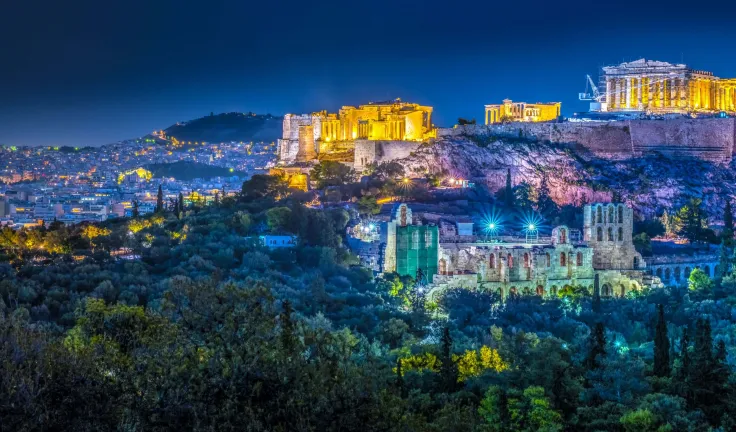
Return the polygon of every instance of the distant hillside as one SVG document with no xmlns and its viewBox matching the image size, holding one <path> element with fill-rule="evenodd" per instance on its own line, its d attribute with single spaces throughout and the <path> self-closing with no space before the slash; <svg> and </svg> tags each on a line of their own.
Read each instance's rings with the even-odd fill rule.
<svg viewBox="0 0 736 432">
<path fill-rule="evenodd" d="M 273 142 L 281 136 L 283 117 L 278 117 L 268 114 L 262 115 L 251 113 L 232 112 L 208 116 L 174 125 L 164 130 L 168 136 L 175 138 L 180 141 L 205 142 L 215 143 L 222 142 L 251 142 Z"/>
<path fill-rule="evenodd" d="M 208 165 L 199 163 L 182 161 L 168 164 L 151 164 L 144 167 L 148 170 L 151 171 L 154 177 L 172 177 L 178 180 L 185 181 L 189 181 L 198 178 L 207 179 L 215 177 L 246 176 L 246 173 L 238 171 L 231 172 L 228 168 Z"/>
</svg>

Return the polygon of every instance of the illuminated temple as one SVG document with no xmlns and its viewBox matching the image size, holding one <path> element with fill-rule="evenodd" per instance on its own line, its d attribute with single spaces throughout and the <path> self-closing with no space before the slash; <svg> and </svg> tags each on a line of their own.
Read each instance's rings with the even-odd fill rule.
<svg viewBox="0 0 736 432">
<path fill-rule="evenodd" d="M 311 161 L 320 154 L 353 147 L 355 140 L 385 141 L 421 141 L 434 137 L 436 132 L 432 124 L 432 107 L 395 100 L 356 106 L 343 106 L 338 113 L 330 113 L 323 111 L 310 114 L 286 114 L 283 123 L 283 135 L 279 142 L 279 154 L 281 162 L 287 163 Z"/>
<path fill-rule="evenodd" d="M 726 79 L 716 77 L 712 72 L 690 69 L 686 65 L 641 59 L 636 61 L 625 63 L 615 66 L 603 67 L 602 81 L 605 82 L 605 104 L 603 110 L 610 111 L 649 111 L 663 113 L 683 113 L 702 112 L 706 113 L 727 112 L 736 112 L 736 78 Z"/>
<path fill-rule="evenodd" d="M 485 125 L 509 122 L 543 122 L 557 120 L 561 114 L 561 103 L 557 102 L 547 103 L 538 103 L 516 102 L 508 99 L 504 99 L 501 104 L 485 105 Z"/>
</svg>

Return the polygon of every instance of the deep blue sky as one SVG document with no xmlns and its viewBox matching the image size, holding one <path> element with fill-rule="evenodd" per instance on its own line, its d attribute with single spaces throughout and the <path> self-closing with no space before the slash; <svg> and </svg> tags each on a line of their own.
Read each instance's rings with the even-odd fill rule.
<svg viewBox="0 0 736 432">
<path fill-rule="evenodd" d="M 576 100 L 587 72 L 595 76 L 600 66 L 643 57 L 686 64 L 725 77 L 736 77 L 736 2 L 724 1 L 677 7 L 678 1 L 501 1 L 375 0 L 370 2 L 247 0 L 137 0 L 115 1 L 83 0 L 5 1 L 0 13 L 0 143 L 23 145 L 98 145 L 141 135 L 170 124 L 215 112 L 248 111 L 277 114 L 310 111 L 397 97 L 434 106 L 437 125 L 452 125 L 459 116 L 482 120 L 484 104 L 507 98 L 529 101 L 562 101 L 564 114 L 587 108 Z"/>
</svg>

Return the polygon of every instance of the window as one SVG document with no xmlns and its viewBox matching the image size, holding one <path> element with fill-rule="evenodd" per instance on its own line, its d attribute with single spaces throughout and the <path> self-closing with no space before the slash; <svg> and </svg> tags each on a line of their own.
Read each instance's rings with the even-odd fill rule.
<svg viewBox="0 0 736 432">
<path fill-rule="evenodd" d="M 618 240 L 619 242 L 623 241 L 623 229 L 624 228 L 620 227 L 618 229 Z"/>
<path fill-rule="evenodd" d="M 529 268 L 530 266 L 529 254 L 527 253 L 525 253 L 524 256 L 524 266 L 525 268 Z"/>
<path fill-rule="evenodd" d="M 546 267 L 550 267 L 551 265 L 551 257 L 549 253 L 547 253 L 546 256 Z"/>
<path fill-rule="evenodd" d="M 564 244 L 567 243 L 566 228 L 565 230 L 564 228 L 560 230 L 560 243 Z"/>
<path fill-rule="evenodd" d="M 598 227 L 597 230 L 597 241 L 603 241 L 602 227 Z"/>
<path fill-rule="evenodd" d="M 623 213 L 624 207 L 623 205 L 619 205 L 618 208 L 618 223 L 622 223 L 624 222 Z"/>
<path fill-rule="evenodd" d="M 583 254 L 580 252 L 578 252 L 576 256 L 576 265 L 578 266 L 582 266 L 583 264 Z"/>
<path fill-rule="evenodd" d="M 412 249 L 419 249 L 419 233 L 418 231 L 414 231 L 413 233 L 412 231 Z"/>
<path fill-rule="evenodd" d="M 609 207 L 608 210 L 608 222 L 610 223 L 614 223 L 614 209 L 613 207 Z"/>
<path fill-rule="evenodd" d="M 566 266 L 566 253 L 564 252 L 563 251 L 560 255 L 560 266 Z"/>
<path fill-rule="evenodd" d="M 608 233 L 608 241 L 614 241 L 613 231 L 612 227 L 609 227 L 607 231 Z"/>
<path fill-rule="evenodd" d="M 507 262 L 508 268 L 513 268 L 513 256 L 510 254 L 508 254 L 507 258 Z"/>
<path fill-rule="evenodd" d="M 490 257 L 489 258 L 489 268 L 491 268 L 491 269 L 496 267 L 496 258 L 494 253 L 491 253 Z"/>
<path fill-rule="evenodd" d="M 597 213 L 596 222 L 598 223 L 602 223 L 602 210 L 601 206 L 597 206 Z"/>
<path fill-rule="evenodd" d="M 425 232 L 425 245 L 428 246 L 432 245 L 433 241 L 432 236 L 433 238 L 432 231 L 429 229 L 428 228 Z"/>
</svg>

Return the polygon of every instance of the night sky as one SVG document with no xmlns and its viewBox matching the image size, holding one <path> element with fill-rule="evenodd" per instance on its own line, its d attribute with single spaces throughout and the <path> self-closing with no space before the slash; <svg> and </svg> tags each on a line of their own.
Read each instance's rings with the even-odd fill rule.
<svg viewBox="0 0 736 432">
<path fill-rule="evenodd" d="M 522 101 L 562 101 L 564 115 L 587 108 L 576 96 L 584 88 L 586 72 L 596 77 L 600 66 L 643 57 L 672 62 L 686 62 L 690 67 L 709 70 L 722 77 L 736 77 L 736 2 L 720 1 L 678 6 L 679 1 L 501 1 L 375 0 L 371 2 L 246 0 L 171 1 L 22 0 L 2 2 L 0 22 L 0 143 L 19 145 L 99 145 L 137 136 L 213 112 L 250 111 L 279 115 L 289 112 L 300 113 L 399 97 L 435 107 L 434 122 L 441 126 L 452 126 L 460 116 L 482 120 L 484 103 L 499 103 L 504 97 Z"/>
</svg>

